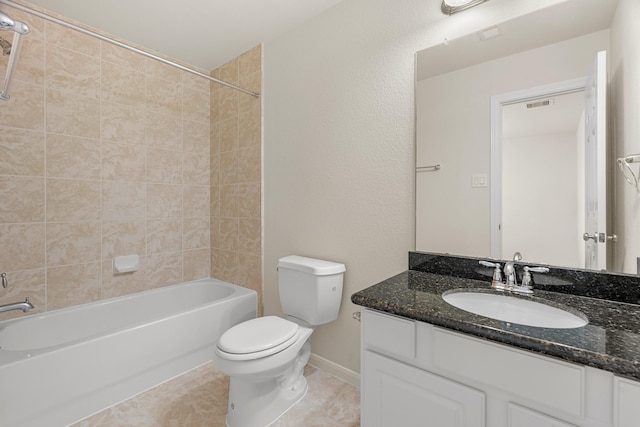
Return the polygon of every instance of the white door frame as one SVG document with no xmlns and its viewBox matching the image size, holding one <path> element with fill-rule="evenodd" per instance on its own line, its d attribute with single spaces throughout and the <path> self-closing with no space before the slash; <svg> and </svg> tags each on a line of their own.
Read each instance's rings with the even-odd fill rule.
<svg viewBox="0 0 640 427">
<path fill-rule="evenodd" d="M 495 259 L 503 259 L 501 227 L 502 221 L 502 157 L 503 137 L 502 128 L 503 124 L 502 115 L 502 107 L 506 105 L 577 92 L 586 90 L 587 77 L 554 83 L 492 96 L 491 101 L 491 243 L 491 257 Z"/>
<path fill-rule="evenodd" d="M 605 270 L 607 265 L 607 259 L 610 255 L 608 248 L 613 249 L 608 243 L 609 238 L 615 242 L 615 235 L 608 236 L 607 212 L 608 208 L 607 203 L 607 117 L 606 109 L 607 99 L 607 51 L 599 51 L 589 71 L 587 82 L 585 104 L 585 130 L 586 146 L 593 152 L 587 152 L 585 158 L 593 160 L 591 164 L 595 169 L 595 186 L 591 187 L 587 184 L 585 195 L 585 233 L 594 237 L 585 239 L 585 268 Z M 590 163 L 588 159 L 584 167 L 588 168 Z M 591 155 L 595 155 L 595 159 L 591 159 Z"/>
</svg>

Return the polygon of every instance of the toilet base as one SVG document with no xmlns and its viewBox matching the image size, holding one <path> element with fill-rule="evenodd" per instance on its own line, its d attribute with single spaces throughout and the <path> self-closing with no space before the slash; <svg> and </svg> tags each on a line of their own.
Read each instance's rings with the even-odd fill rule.
<svg viewBox="0 0 640 427">
<path fill-rule="evenodd" d="M 302 376 L 293 386 L 284 388 L 278 385 L 275 380 L 257 383 L 244 381 L 233 377 L 230 383 L 229 400 L 227 410 L 226 427 L 265 427 L 276 421 L 289 409 L 305 397 L 308 387 L 307 380 Z"/>
<path fill-rule="evenodd" d="M 307 381 L 303 374 L 304 367 L 309 359 L 311 346 L 309 341 L 307 341 L 293 363 L 285 373 L 275 378 L 261 381 L 251 381 L 239 376 L 232 376 L 230 380 L 228 405 L 227 406 L 226 427 L 267 427 L 277 420 L 288 410 L 305 397 L 308 387 Z"/>
</svg>

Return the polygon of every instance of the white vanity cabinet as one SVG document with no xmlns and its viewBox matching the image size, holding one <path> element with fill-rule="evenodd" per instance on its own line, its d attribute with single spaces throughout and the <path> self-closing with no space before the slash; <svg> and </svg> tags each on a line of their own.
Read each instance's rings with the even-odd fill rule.
<svg viewBox="0 0 640 427">
<path fill-rule="evenodd" d="M 590 427 L 640 427 L 640 382 L 615 377 L 612 373 L 521 350 L 420 322 L 364 308 L 362 315 L 361 423 L 363 427 Z"/>
</svg>

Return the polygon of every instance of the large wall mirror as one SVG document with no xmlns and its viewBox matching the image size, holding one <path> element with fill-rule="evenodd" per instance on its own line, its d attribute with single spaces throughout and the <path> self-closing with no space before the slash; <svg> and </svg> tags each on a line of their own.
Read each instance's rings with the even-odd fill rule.
<svg viewBox="0 0 640 427">
<path fill-rule="evenodd" d="M 421 251 L 510 259 L 515 251 L 522 252 L 523 261 L 572 267 L 636 273 L 636 266 L 622 263 L 616 245 L 624 241 L 625 213 L 616 211 L 615 181 L 623 178 L 616 170 L 611 128 L 604 136 L 607 146 L 597 170 L 587 167 L 590 155 L 585 152 L 591 133 L 605 130 L 613 114 L 621 114 L 621 107 L 607 97 L 601 129 L 589 129 L 591 106 L 585 107 L 594 90 L 587 78 L 598 58 L 617 48 L 613 43 L 611 27 L 619 0 L 570 0 L 419 52 L 416 56 L 416 250 Z M 606 216 L 606 228 L 588 232 L 585 227 L 594 204 L 585 188 L 601 185 L 607 200 L 598 207 Z M 594 250 L 600 254 L 601 264 L 587 263 Z M 604 91 L 607 85 L 606 57 L 604 63 Z"/>
</svg>

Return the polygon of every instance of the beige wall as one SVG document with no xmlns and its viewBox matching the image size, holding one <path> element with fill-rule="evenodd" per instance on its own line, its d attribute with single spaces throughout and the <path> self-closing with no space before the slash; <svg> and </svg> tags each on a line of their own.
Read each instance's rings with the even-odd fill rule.
<svg viewBox="0 0 640 427">
<path fill-rule="evenodd" d="M 612 49 L 610 59 L 610 100 L 613 107 L 612 123 L 614 146 L 611 164 L 614 164 L 616 158 L 640 153 L 640 128 L 637 121 L 640 116 L 640 27 L 638 23 L 640 16 L 640 3 L 635 0 L 619 0 L 618 8 L 611 28 Z M 636 261 L 640 254 L 640 193 L 626 182 L 616 166 L 614 174 L 615 184 L 615 232 L 619 239 L 615 247 L 618 264 L 615 269 L 629 273 L 638 273 Z M 635 172 L 639 172 L 638 165 L 633 165 Z"/>
<path fill-rule="evenodd" d="M 32 30 L 25 38 L 9 102 L 0 102 L 0 271 L 7 272 L 10 283 L 8 290 L 0 289 L 0 304 L 22 300 L 28 296 L 39 312 L 87 302 L 208 276 L 210 272 L 209 205 L 210 163 L 210 86 L 206 80 L 10 8 L 3 7 L 13 18 L 26 22 Z M 113 276 L 111 265 L 113 256 L 140 254 L 141 267 L 136 273 Z M 0 73 L 4 76 L 7 58 L 0 55 Z M 0 315 L 2 319 L 23 314 L 12 312 Z"/>
<path fill-rule="evenodd" d="M 211 89 L 211 254 L 212 276 L 256 290 L 262 296 L 262 177 L 261 98 L 256 98 L 212 82 Z M 212 72 L 212 76 L 255 92 L 261 92 L 262 70 L 262 48 L 258 46 Z"/>
</svg>

